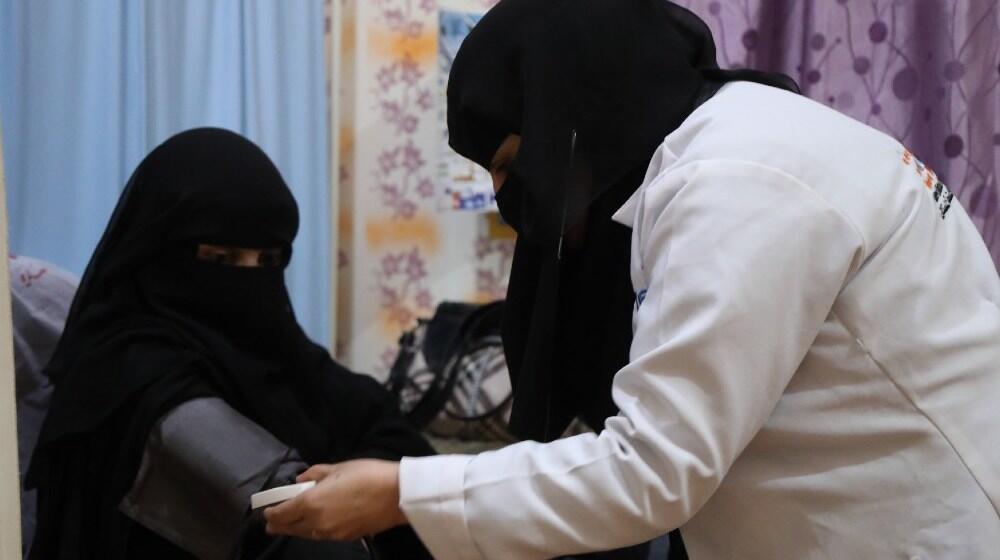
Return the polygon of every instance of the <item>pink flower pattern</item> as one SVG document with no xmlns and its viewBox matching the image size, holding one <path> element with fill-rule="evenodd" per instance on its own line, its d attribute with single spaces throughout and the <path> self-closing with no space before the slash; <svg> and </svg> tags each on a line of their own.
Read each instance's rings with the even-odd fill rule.
<svg viewBox="0 0 1000 560">
<path fill-rule="evenodd" d="M 475 255 L 477 263 L 475 271 L 477 291 L 492 300 L 501 299 L 506 297 L 508 279 L 514 252 L 514 241 L 507 239 L 494 239 L 482 234 L 475 242 Z"/>
<path fill-rule="evenodd" d="M 375 274 L 380 307 L 394 327 L 400 330 L 412 327 L 415 320 L 418 316 L 431 314 L 434 303 L 428 284 L 428 273 L 425 258 L 416 246 L 406 251 L 385 253 L 381 259 Z"/>
<path fill-rule="evenodd" d="M 383 205 L 394 219 L 409 219 L 416 215 L 421 203 L 433 197 L 433 184 L 423 150 L 412 139 L 420 127 L 422 114 L 430 111 L 434 105 L 433 89 L 426 84 L 427 73 L 408 52 L 401 59 L 385 63 L 376 73 L 377 87 L 373 93 L 373 100 L 385 123 L 391 127 L 397 135 L 398 141 L 383 148 L 379 157 L 374 183 Z M 437 12 L 437 0 L 371 0 L 381 17 L 382 23 L 392 33 L 404 39 L 418 39 L 425 33 L 427 16 Z M 394 189 L 387 189 L 385 185 L 393 185 Z M 402 155 L 402 163 L 397 160 Z"/>
<path fill-rule="evenodd" d="M 374 68 L 374 81 L 370 101 L 384 127 L 391 131 L 393 140 L 380 147 L 370 171 L 369 189 L 380 207 L 391 219 L 401 221 L 414 219 L 423 209 L 432 209 L 438 192 L 433 156 L 416 138 L 429 119 L 436 119 L 439 107 L 438 86 L 434 78 L 415 55 L 406 53 Z M 397 330 L 411 329 L 417 317 L 431 315 L 438 301 L 430 284 L 434 273 L 431 261 L 418 245 L 405 250 L 391 249 L 380 250 L 375 262 L 372 287 L 381 314 Z M 436 22 L 439 6 L 437 0 L 365 0 L 374 9 L 381 27 L 404 41 L 421 40 Z M 476 242 L 478 291 L 503 298 L 513 249 L 512 242 L 483 239 Z M 393 340 L 388 342 L 378 361 L 383 371 L 388 370 L 398 351 Z M 340 169 L 341 178 L 354 180 L 354 173 L 345 165 Z M 338 262 L 340 267 L 351 265 L 348 253 L 341 251 Z M 480 0 L 483 8 L 491 7 L 497 0 Z"/>
<path fill-rule="evenodd" d="M 407 53 L 400 59 L 385 63 L 376 73 L 376 87 L 372 99 L 385 125 L 395 133 L 396 140 L 381 148 L 373 174 L 372 188 L 393 220 L 412 220 L 424 204 L 428 203 L 435 195 L 435 185 L 424 149 L 413 140 L 420 127 L 422 119 L 435 105 L 432 87 L 427 84 L 429 76 L 414 57 Z M 375 287 L 381 311 L 398 330 L 411 328 L 417 316 L 431 314 L 435 301 L 429 285 L 427 259 L 418 246 L 406 251 L 382 254 L 375 276 Z M 418 39 L 425 33 L 428 16 L 437 12 L 437 0 L 371 0 L 380 15 L 382 24 L 393 34 L 403 39 Z M 393 343 L 383 352 L 380 362 L 387 370 L 395 356 L 396 348 Z"/>
</svg>

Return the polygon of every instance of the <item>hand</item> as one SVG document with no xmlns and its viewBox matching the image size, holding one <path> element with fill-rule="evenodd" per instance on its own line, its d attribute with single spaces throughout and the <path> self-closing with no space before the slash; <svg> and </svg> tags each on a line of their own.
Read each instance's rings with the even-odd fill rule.
<svg viewBox="0 0 1000 560">
<path fill-rule="evenodd" d="M 352 541 L 408 522 L 399 507 L 399 463 L 379 460 L 355 460 L 333 465 L 316 465 L 299 475 L 297 482 L 316 481 L 318 485 L 293 499 L 264 510 L 268 535 L 281 534 L 316 540 Z"/>
</svg>

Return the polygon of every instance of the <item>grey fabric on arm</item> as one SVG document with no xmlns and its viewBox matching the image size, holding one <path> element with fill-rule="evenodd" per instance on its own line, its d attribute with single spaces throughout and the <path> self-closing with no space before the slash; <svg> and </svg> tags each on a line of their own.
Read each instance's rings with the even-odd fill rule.
<svg viewBox="0 0 1000 560">
<path fill-rule="evenodd" d="M 250 495 L 265 488 L 290 483 L 297 474 L 307 468 L 297 453 L 255 423 L 240 414 L 220 398 L 202 398 L 185 402 L 159 420 L 148 436 L 140 468 L 132 487 L 119 506 L 120 510 L 133 520 L 201 559 L 222 559 L 230 556 L 238 540 L 241 526 L 248 515 Z"/>
<path fill-rule="evenodd" d="M 49 263 L 26 257 L 9 255 L 8 259 L 10 278 L 14 352 L 18 457 L 21 487 L 21 511 L 22 551 L 26 555 L 34 538 L 36 519 L 36 490 L 25 490 L 22 484 L 48 410 L 53 388 L 43 371 L 61 335 L 67 315 L 77 287 L 77 279 L 71 274 Z"/>
</svg>

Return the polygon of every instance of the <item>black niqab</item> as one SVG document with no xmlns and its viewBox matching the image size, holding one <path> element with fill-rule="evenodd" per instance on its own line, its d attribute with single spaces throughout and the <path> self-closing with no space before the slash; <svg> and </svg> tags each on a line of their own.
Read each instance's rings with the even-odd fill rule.
<svg viewBox="0 0 1000 560">
<path fill-rule="evenodd" d="M 307 463 L 332 462 L 358 456 L 394 458 L 428 454 L 429 448 L 399 417 L 390 398 L 373 379 L 348 372 L 303 333 L 292 312 L 283 276 L 298 226 L 297 205 L 277 169 L 257 146 L 233 132 L 207 128 L 177 134 L 150 153 L 133 174 L 82 279 L 62 337 L 47 370 L 56 391 L 29 473 L 28 484 L 39 487 L 39 527 L 32 553 L 35 558 L 119 558 L 127 556 L 132 523 L 117 511 L 117 505 L 132 484 L 150 426 L 165 412 L 191 398 L 216 395 L 298 452 Z M 223 265 L 196 259 L 198 244 L 282 250 L 282 266 L 255 268 Z"/>
<path fill-rule="evenodd" d="M 630 230 L 609 219 L 641 183 L 654 150 L 694 109 L 727 81 L 748 80 L 796 91 L 795 82 L 784 76 L 747 70 L 725 71 L 717 67 L 714 43 L 706 25 L 692 13 L 665 0 L 502 0 L 469 34 L 454 61 L 448 88 L 449 141 L 455 150 L 489 169 L 495 152 L 508 134 L 521 135 L 520 149 L 497 196 L 502 215 L 519 231 L 502 330 L 515 393 L 511 423 L 516 434 L 543 441 L 558 437 L 575 415 L 597 428 L 616 410 L 609 395 L 612 377 L 627 361 L 634 296 L 629 277 Z"/>
</svg>

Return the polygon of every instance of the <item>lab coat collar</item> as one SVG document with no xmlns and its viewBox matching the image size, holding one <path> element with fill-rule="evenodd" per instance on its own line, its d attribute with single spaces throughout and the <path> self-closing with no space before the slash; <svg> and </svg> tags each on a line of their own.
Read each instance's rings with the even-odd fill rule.
<svg viewBox="0 0 1000 560">
<path fill-rule="evenodd" d="M 633 226 L 638 205 L 641 198 L 641 194 L 647 182 L 644 182 L 630 197 L 613 215 L 611 220 L 631 228 Z"/>
<path fill-rule="evenodd" d="M 628 227 L 632 227 L 635 221 L 636 213 L 641 203 L 643 192 L 652 181 L 666 169 L 674 164 L 678 158 L 670 148 L 671 139 L 676 138 L 689 133 L 689 128 L 697 120 L 696 116 L 703 112 L 706 105 L 710 105 L 725 92 L 732 89 L 733 83 L 727 83 L 710 99 L 697 108 L 684 121 L 679 127 L 666 136 L 663 142 L 654 154 L 647 169 L 646 176 L 642 184 L 633 194 L 616 212 L 612 217 L 613 221 L 620 223 Z"/>
<path fill-rule="evenodd" d="M 661 174 L 663 170 L 673 164 L 677 158 L 667 145 L 670 135 L 655 152 L 648 166 L 645 177 L 643 182 L 623 205 L 612 215 L 612 220 L 631 228 L 635 221 L 637 211 L 641 204 L 643 193 L 647 186 Z"/>
</svg>

